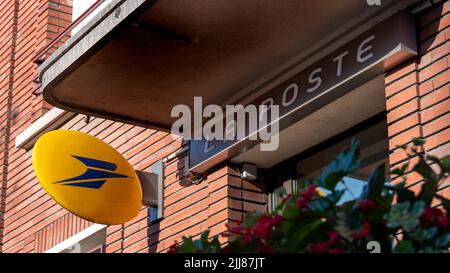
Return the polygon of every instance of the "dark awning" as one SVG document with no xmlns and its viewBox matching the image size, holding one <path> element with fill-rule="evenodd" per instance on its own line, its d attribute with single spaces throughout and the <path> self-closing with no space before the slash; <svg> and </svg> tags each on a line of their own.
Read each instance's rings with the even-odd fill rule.
<svg viewBox="0 0 450 273">
<path fill-rule="evenodd" d="M 344 0 L 337 2 L 332 0 L 278 1 L 269 0 L 239 1 L 220 0 L 208 1 L 162 0 L 158 1 L 142 0 L 125 1 L 113 0 L 108 6 L 41 65 L 41 78 L 45 100 L 62 109 L 165 130 L 169 129 L 174 120 L 170 115 L 173 106 L 179 104 L 193 105 L 193 96 L 202 96 L 205 104 L 224 104 L 240 101 L 259 90 L 260 85 L 306 57 L 322 53 L 321 49 L 340 34 L 350 33 L 352 23 L 367 20 L 387 10 L 393 10 L 412 1 L 383 1 L 383 6 L 370 8 L 364 0 Z"/>
</svg>

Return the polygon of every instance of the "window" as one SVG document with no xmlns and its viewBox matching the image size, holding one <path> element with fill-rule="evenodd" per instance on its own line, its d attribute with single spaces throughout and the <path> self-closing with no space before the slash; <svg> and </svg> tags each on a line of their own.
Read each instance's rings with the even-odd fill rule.
<svg viewBox="0 0 450 273">
<path fill-rule="evenodd" d="M 269 199 L 269 209 L 270 207 L 273 211 L 277 205 L 281 204 L 282 201 L 284 197 L 292 193 L 297 190 L 298 184 L 296 179 L 289 179 L 291 180 L 284 181 L 281 186 L 279 186 L 274 189 L 272 194 L 270 194 Z"/>
<path fill-rule="evenodd" d="M 94 224 L 87 228 L 51 248 L 51 249 L 44 251 L 47 253 L 103 253 L 106 243 L 106 225 Z"/>
<path fill-rule="evenodd" d="M 88 253 L 105 253 L 105 245 L 103 244 L 101 245 L 100 245 L 96 247 L 89 251 L 86 252 Z"/>
<path fill-rule="evenodd" d="M 355 138 L 360 139 L 361 161 L 361 169 L 345 178 L 336 187 L 347 190 L 339 203 L 343 203 L 358 198 L 362 192 L 367 179 L 375 168 L 381 164 L 385 163 L 386 172 L 389 172 L 388 155 L 388 150 L 387 124 L 384 113 L 375 116 L 364 122 L 338 135 L 333 137 L 328 140 L 313 147 L 280 165 L 277 169 L 290 169 L 290 175 L 284 177 L 282 181 L 276 183 L 270 194 L 270 208 L 273 210 L 281 201 L 283 197 L 293 191 L 301 178 L 317 178 L 325 166 L 334 159 L 339 152 Z M 275 174 L 272 177 L 279 175 Z"/>
</svg>

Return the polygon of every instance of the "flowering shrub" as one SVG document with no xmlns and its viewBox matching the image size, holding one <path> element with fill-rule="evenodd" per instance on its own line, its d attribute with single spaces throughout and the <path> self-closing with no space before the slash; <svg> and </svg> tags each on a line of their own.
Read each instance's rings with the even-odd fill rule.
<svg viewBox="0 0 450 273">
<path fill-rule="evenodd" d="M 285 197 L 280 205 L 273 212 L 264 214 L 252 213 L 246 215 L 244 222 L 239 222 L 232 226 L 228 226 L 228 230 L 220 236 L 230 236 L 230 242 L 225 246 L 221 245 L 217 235 L 209 240 L 209 232 L 204 232 L 199 240 L 184 237 L 181 244 L 174 243 L 169 252 L 181 252 L 185 253 L 200 252 L 303 252 L 322 253 L 367 252 L 370 245 L 376 244 L 382 252 L 448 252 L 450 244 L 450 201 L 437 193 L 445 179 L 449 177 L 450 165 L 450 156 L 441 159 L 422 153 L 424 141 L 415 138 L 411 147 L 402 147 L 412 158 L 417 157 L 418 161 L 411 169 L 408 163 L 393 171 L 392 175 L 397 176 L 403 181 L 394 185 L 386 183 L 385 166 L 381 165 L 375 169 L 369 178 L 360 197 L 342 204 L 338 204 L 346 190 L 338 190 L 337 184 L 359 168 L 359 142 L 353 140 L 351 146 L 340 153 L 335 160 L 325 167 L 321 175 L 315 180 L 302 181 L 306 186 L 301 190 Z M 420 191 L 416 194 L 406 187 L 406 174 L 410 171 L 418 173 L 423 179 Z M 435 201 L 443 205 L 438 208 L 432 207 Z"/>
</svg>

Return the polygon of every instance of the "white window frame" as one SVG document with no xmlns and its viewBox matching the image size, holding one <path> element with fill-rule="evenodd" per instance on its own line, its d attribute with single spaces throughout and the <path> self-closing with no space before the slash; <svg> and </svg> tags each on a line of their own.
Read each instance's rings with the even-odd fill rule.
<svg viewBox="0 0 450 273">
<path fill-rule="evenodd" d="M 74 245 L 91 236 L 99 231 L 104 230 L 107 226 L 105 225 L 98 224 L 94 224 L 69 238 L 49 249 L 43 252 L 46 253 L 60 253 L 68 248 L 73 246 Z"/>
</svg>

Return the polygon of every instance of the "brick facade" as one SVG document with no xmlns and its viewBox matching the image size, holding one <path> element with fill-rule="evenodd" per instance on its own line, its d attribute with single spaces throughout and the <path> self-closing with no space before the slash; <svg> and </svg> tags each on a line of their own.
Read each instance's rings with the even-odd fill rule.
<svg viewBox="0 0 450 273">
<path fill-rule="evenodd" d="M 47 44 L 55 37 L 60 30 L 68 26 L 71 21 L 71 14 L 70 1 L 66 0 L 37 1 L 17 0 L 1 1 L 0 8 L 1 52 L 1 74 L 0 84 L 1 126 L 0 155 L 2 162 L 2 187 L 1 224 L 2 228 L 1 252 L 34 251 L 37 231 L 55 220 L 53 217 L 47 218 L 53 214 L 52 205 L 48 204 L 48 198 L 44 196 L 34 176 L 31 165 L 31 152 L 14 148 L 14 138 L 48 109 L 41 96 L 32 95 L 35 85 L 34 80 L 37 70 L 35 64 L 31 61 L 38 50 Z"/>
<path fill-rule="evenodd" d="M 10 1 L 2 1 L 0 4 L 0 91 L 0 140 L 1 178 L 2 180 L 0 196 L 0 252 L 3 248 L 4 218 L 6 197 L 8 162 L 8 147 L 10 131 L 10 120 L 12 93 L 12 83 L 14 62 L 13 59 L 15 45 L 14 42 L 15 40 L 13 34 L 16 28 L 17 21 L 13 19 L 17 17 L 17 3 Z"/>
<path fill-rule="evenodd" d="M 14 148 L 14 138 L 49 109 L 40 96 L 32 95 L 37 86 L 33 81 L 36 75 L 36 66 L 31 61 L 35 53 L 52 39 L 70 22 L 70 0 L 8 0 L 0 2 L 0 150 L 2 184 L 0 198 L 0 252 L 42 252 L 61 242 L 92 224 L 68 212 L 52 200 L 35 179 L 31 164 L 31 151 Z M 186 152 L 165 163 L 164 208 L 164 220 L 157 222 L 150 222 L 147 208 L 143 207 L 138 216 L 132 221 L 122 225 L 107 227 L 106 252 L 165 252 L 171 244 L 185 235 L 195 236 L 209 228 L 214 236 L 225 230 L 225 225 L 242 219 L 245 212 L 255 210 L 264 211 L 267 207 L 267 195 L 264 188 L 264 182 L 249 182 L 241 179 L 231 165 L 223 165 L 198 184 L 191 184 L 185 179 Z M 450 153 L 449 113 L 450 103 L 449 74 L 450 54 L 449 2 L 445 2 L 418 16 L 417 23 L 420 56 L 403 64 L 386 75 L 386 90 L 390 143 L 390 162 L 393 169 L 408 158 L 396 147 L 420 136 L 427 139 L 426 152 L 439 155 Z M 87 119 L 82 115 L 77 115 L 62 127 L 88 133 L 112 145 L 138 170 L 149 170 L 152 164 L 185 147 L 187 143 L 181 139 L 166 133 L 98 118 Z M 409 182 L 414 188 L 420 181 L 411 174 Z M 449 192 L 444 187 L 442 191 L 448 196 Z"/>
<path fill-rule="evenodd" d="M 437 156 L 450 155 L 450 88 L 449 84 L 450 78 L 450 12 L 450 5 L 448 1 L 443 4 L 435 7 L 421 15 L 417 16 L 416 25 L 418 42 L 419 56 L 406 62 L 387 74 L 385 78 L 386 88 L 386 101 L 390 154 L 389 161 L 392 168 L 397 168 L 406 162 L 409 158 L 405 152 L 397 147 L 410 142 L 412 138 L 419 137 L 426 139 L 425 153 Z M 407 183 L 415 190 L 420 189 L 421 177 L 413 173 L 408 176 Z M 450 185 L 447 180 L 441 188 L 442 194 L 449 199 L 450 193 Z M 414 159 L 410 160 L 414 164 Z"/>
</svg>

